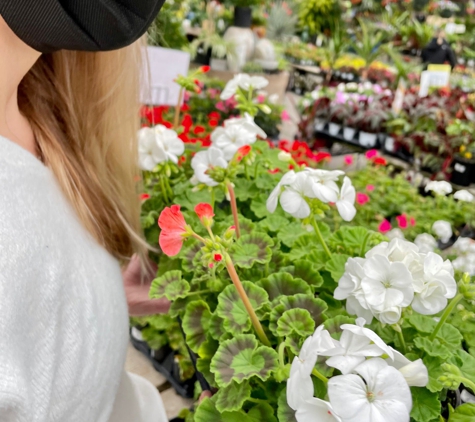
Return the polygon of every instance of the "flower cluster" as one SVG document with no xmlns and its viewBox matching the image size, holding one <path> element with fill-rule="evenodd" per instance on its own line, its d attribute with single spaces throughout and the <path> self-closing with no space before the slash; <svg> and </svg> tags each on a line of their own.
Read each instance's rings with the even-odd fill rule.
<svg viewBox="0 0 475 422">
<path fill-rule="evenodd" d="M 440 240 L 443 244 L 449 242 L 453 235 L 452 227 L 451 226 L 450 222 L 442 220 L 439 220 L 434 222 L 432 226 L 432 230 Z"/>
<path fill-rule="evenodd" d="M 224 89 L 221 94 L 221 99 L 226 101 L 238 93 L 239 89 L 246 91 L 255 90 L 259 90 L 265 88 L 269 83 L 267 79 L 263 77 L 259 76 L 251 76 L 247 74 L 236 74 L 233 79 L 229 81 Z"/>
<path fill-rule="evenodd" d="M 338 170 L 331 171 L 319 169 L 306 168 L 301 172 L 290 171 L 284 175 L 267 200 L 267 208 L 269 212 L 273 213 L 277 206 L 278 200 L 285 211 L 294 217 L 302 219 L 311 216 L 311 200 L 316 199 L 325 204 L 332 203 L 336 204 L 338 210 L 342 218 L 346 221 L 351 221 L 354 217 L 356 213 L 355 203 L 356 193 L 350 179 L 345 176 L 341 187 L 338 186 L 337 181 L 346 173 Z"/>
<path fill-rule="evenodd" d="M 445 196 L 451 193 L 452 193 L 453 189 L 451 184 L 445 181 L 430 181 L 425 187 L 425 191 L 428 192 L 434 192 L 436 195 Z"/>
<path fill-rule="evenodd" d="M 391 324 L 397 324 L 401 318 L 402 310 L 410 306 L 416 311 L 424 315 L 435 315 L 446 307 L 448 299 L 453 298 L 457 291 L 457 285 L 454 278 L 454 269 L 451 263 L 433 252 L 421 253 L 418 247 L 410 242 L 397 238 L 388 243 L 384 242 L 373 248 L 366 254 L 366 258 L 350 258 L 346 264 L 344 273 L 334 294 L 335 298 L 340 300 L 347 299 L 346 305 L 348 313 L 362 317 L 371 322 L 373 317 L 384 323 Z"/>
<path fill-rule="evenodd" d="M 454 198 L 460 201 L 467 202 L 475 202 L 475 197 L 473 194 L 466 190 L 459 190 L 454 194 Z"/>
<path fill-rule="evenodd" d="M 463 237 L 459 237 L 451 249 L 459 256 L 452 262 L 455 269 L 468 273 L 473 276 L 475 275 L 475 241 L 469 238 Z"/>
<path fill-rule="evenodd" d="M 332 338 L 324 326 L 318 327 L 313 335 L 304 342 L 298 357 L 294 357 L 287 386 L 287 403 L 296 412 L 295 416 L 298 422 L 323 421 L 327 422 L 388 421 L 396 421 L 408 420 L 412 405 L 410 386 L 425 387 L 428 382 L 428 371 L 421 359 L 412 362 L 397 351 L 389 346 L 373 331 L 364 327 L 365 322 L 364 318 L 358 318 L 355 325 L 345 324 L 341 326 L 342 333 L 339 341 Z M 343 374 L 332 377 L 328 382 L 328 390 L 329 402 L 314 397 L 314 387 L 311 376 L 319 356 L 326 357 L 326 364 L 339 370 Z"/>
<path fill-rule="evenodd" d="M 142 170 L 152 171 L 158 164 L 169 161 L 174 163 L 178 163 L 178 157 L 183 154 L 185 149 L 184 144 L 175 131 L 159 124 L 153 127 L 145 127 L 141 129 L 138 134 L 139 148 L 139 165 Z"/>
<path fill-rule="evenodd" d="M 281 140 L 278 144 L 278 148 L 285 152 L 289 153 L 294 161 L 300 166 L 311 167 L 321 162 L 330 161 L 331 159 L 331 154 L 324 152 L 316 152 L 312 150 L 306 142 L 294 140 L 295 141 Z"/>
</svg>

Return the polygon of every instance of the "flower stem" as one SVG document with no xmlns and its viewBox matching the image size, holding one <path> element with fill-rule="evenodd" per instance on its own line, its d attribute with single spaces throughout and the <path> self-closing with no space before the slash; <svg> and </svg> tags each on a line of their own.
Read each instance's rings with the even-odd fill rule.
<svg viewBox="0 0 475 422">
<path fill-rule="evenodd" d="M 329 382 L 328 378 L 326 377 L 317 370 L 315 368 L 312 370 L 312 374 L 322 381 L 326 384 Z"/>
<path fill-rule="evenodd" d="M 403 354 L 407 353 L 407 348 L 403 333 L 402 334 L 402 330 L 399 324 L 396 324 L 391 327 L 396 331 L 396 332 L 401 343 L 402 349 Z"/>
<path fill-rule="evenodd" d="M 205 244 L 206 244 L 206 240 L 202 237 L 196 233 L 193 232 L 192 237 L 196 238 L 196 239 Z"/>
<path fill-rule="evenodd" d="M 435 339 L 439 331 L 452 312 L 456 306 L 463 298 L 463 294 L 459 293 L 458 295 L 454 297 L 445 310 L 439 321 L 437 325 L 432 333 L 429 338 L 432 342 Z"/>
<path fill-rule="evenodd" d="M 180 118 L 181 104 L 183 100 L 184 92 L 185 91 L 183 87 L 180 90 L 177 105 L 175 109 L 174 120 L 174 129 L 177 130 L 178 130 L 179 120 Z"/>
<path fill-rule="evenodd" d="M 248 165 L 246 164 L 244 164 L 244 171 L 246 180 L 248 180 L 249 182 L 250 178 L 248 169 Z"/>
<path fill-rule="evenodd" d="M 167 190 L 165 186 L 163 177 L 161 174 L 159 178 L 162 194 L 164 198 L 166 203 L 167 203 L 168 205 L 169 201 Z"/>
<path fill-rule="evenodd" d="M 332 258 L 332 254 L 329 249 L 323 237 L 316 221 L 314 217 L 312 215 L 311 222 L 312 220 L 312 225 L 319 240 L 329 258 Z"/>
<path fill-rule="evenodd" d="M 226 253 L 225 259 L 226 267 L 232 281 L 244 305 L 253 325 L 257 335 L 264 345 L 271 346 L 271 344 L 266 335 L 258 318 L 246 293 L 240 280 L 230 256 Z"/>
<path fill-rule="evenodd" d="M 215 202 L 215 191 L 212 187 L 211 189 L 210 196 L 211 194 L 210 204 L 213 210 L 214 210 Z"/>
<path fill-rule="evenodd" d="M 187 294 L 187 298 L 189 296 L 203 294 L 211 293 L 213 291 L 209 289 L 205 289 L 207 290 L 203 290 L 192 292 Z"/>
<path fill-rule="evenodd" d="M 234 223 L 236 230 L 236 238 L 239 239 L 241 234 L 240 231 L 239 221 L 238 216 L 238 212 L 236 199 L 235 194 L 233 187 L 231 183 L 226 184 L 230 196 L 230 200 Z"/>
</svg>

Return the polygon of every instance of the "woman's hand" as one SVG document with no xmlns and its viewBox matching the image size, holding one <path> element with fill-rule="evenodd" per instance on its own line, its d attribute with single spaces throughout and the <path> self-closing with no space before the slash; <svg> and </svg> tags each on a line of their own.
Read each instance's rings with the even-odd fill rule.
<svg viewBox="0 0 475 422">
<path fill-rule="evenodd" d="M 129 311 L 129 315 L 136 317 L 168 312 L 171 303 L 166 299 L 150 299 L 149 295 L 150 285 L 155 276 L 157 268 L 156 263 L 150 262 L 150 268 L 147 274 L 143 274 L 140 260 L 135 254 L 128 265 L 122 272 Z"/>
</svg>

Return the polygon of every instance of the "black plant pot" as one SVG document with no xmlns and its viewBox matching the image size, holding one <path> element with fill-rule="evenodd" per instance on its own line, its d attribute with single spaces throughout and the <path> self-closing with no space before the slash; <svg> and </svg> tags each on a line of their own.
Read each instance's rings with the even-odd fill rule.
<svg viewBox="0 0 475 422">
<path fill-rule="evenodd" d="M 251 27 L 252 17 L 252 9 L 249 7 L 242 7 L 236 6 L 234 12 L 234 24 L 232 24 L 236 27 L 246 28 L 250 28 Z"/>
<path fill-rule="evenodd" d="M 475 162 L 473 161 L 467 160 L 460 157 L 456 157 L 453 162 L 453 166 L 451 179 L 452 183 L 462 186 L 468 186 L 472 183 L 475 183 Z"/>
</svg>

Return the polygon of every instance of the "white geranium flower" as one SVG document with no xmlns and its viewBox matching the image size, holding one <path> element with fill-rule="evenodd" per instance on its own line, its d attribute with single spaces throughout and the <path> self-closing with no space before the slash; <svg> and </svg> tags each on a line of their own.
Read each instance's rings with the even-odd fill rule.
<svg viewBox="0 0 475 422">
<path fill-rule="evenodd" d="M 454 194 L 454 198 L 461 201 L 468 202 L 475 202 L 475 197 L 473 194 L 466 190 L 459 190 Z"/>
<path fill-rule="evenodd" d="M 475 241 L 470 238 L 466 237 L 459 237 L 453 246 L 453 250 L 461 254 L 474 253 L 475 253 Z"/>
<path fill-rule="evenodd" d="M 294 181 L 296 177 L 296 173 L 292 170 L 285 174 L 277 185 L 271 193 L 266 203 L 267 210 L 271 213 L 275 212 L 278 202 L 278 200 L 285 186 L 289 185 Z"/>
<path fill-rule="evenodd" d="M 184 153 L 185 149 L 184 142 L 180 139 L 175 131 L 166 127 L 162 125 L 156 125 L 153 129 L 160 144 L 165 152 L 167 159 L 174 163 L 178 163 L 178 157 Z"/>
<path fill-rule="evenodd" d="M 245 117 L 228 119 L 225 123 L 225 125 L 240 125 L 248 131 L 256 136 L 266 139 L 267 135 L 255 122 L 253 117 L 247 113 L 245 113 L 244 116 Z"/>
<path fill-rule="evenodd" d="M 381 313 L 388 310 L 392 312 L 394 307 L 406 307 L 410 305 L 413 299 L 414 295 L 413 279 L 412 275 L 404 264 L 400 262 L 392 262 L 386 257 L 382 255 L 375 255 L 367 260 L 364 265 L 365 277 L 361 282 L 361 286 L 368 304 L 374 310 Z M 399 321 L 385 321 L 380 321 L 393 324 Z"/>
<path fill-rule="evenodd" d="M 412 397 L 409 387 L 402 374 L 396 369 L 390 366 L 382 359 L 376 358 L 366 361 L 357 367 L 356 371 L 360 376 L 352 374 L 337 376 L 330 379 L 328 383 L 328 392 L 331 404 L 334 410 L 341 418 L 345 422 L 409 422 L 410 412 L 412 408 Z"/>
<path fill-rule="evenodd" d="M 345 174 L 344 172 L 339 170 L 331 171 L 316 169 L 306 168 L 304 171 L 308 173 L 314 183 L 313 182 L 313 187 L 314 193 L 316 198 L 325 203 L 331 202 L 336 203 L 338 199 L 338 197 L 340 190 L 336 182 L 339 178 L 341 176 Z"/>
<path fill-rule="evenodd" d="M 294 179 L 290 185 L 286 186 L 280 197 L 280 203 L 284 211 L 285 211 L 294 217 L 302 219 L 308 217 L 311 211 L 309 205 L 306 200 L 306 198 L 313 198 L 314 196 L 312 188 L 312 184 L 305 172 L 300 172 L 296 174 Z"/>
<path fill-rule="evenodd" d="M 452 193 L 453 189 L 451 184 L 445 181 L 431 181 L 426 185 L 425 190 L 427 192 L 431 191 L 437 194 L 437 195 L 441 195 L 444 196 L 449 194 Z"/>
<path fill-rule="evenodd" d="M 245 128 L 244 124 L 238 123 L 233 123 L 232 119 L 225 121 L 224 126 L 216 128 L 211 134 L 211 140 L 213 146 L 222 150 L 224 154 L 224 158 L 227 160 L 231 160 L 241 146 L 254 144 L 256 140 L 256 135 Z"/>
<path fill-rule="evenodd" d="M 313 397 L 301 403 L 297 409 L 295 416 L 297 422 L 343 422 L 335 413 L 330 403 L 325 401 L 318 398 Z"/>
<path fill-rule="evenodd" d="M 356 213 L 356 209 L 354 205 L 356 196 L 356 192 L 349 178 L 345 176 L 343 183 L 336 205 L 339 213 L 343 220 L 347 221 L 351 221 L 355 217 Z"/>
<path fill-rule="evenodd" d="M 405 261 L 409 257 L 419 252 L 418 247 L 412 243 L 402 239 L 396 238 L 388 242 L 383 242 L 376 246 L 366 253 L 366 258 L 372 258 L 373 256 L 380 255 L 387 257 L 391 262 L 401 262 Z"/>
<path fill-rule="evenodd" d="M 292 155 L 289 153 L 285 151 L 280 151 L 278 155 L 278 159 L 283 162 L 290 162 L 292 158 Z"/>
<path fill-rule="evenodd" d="M 310 374 L 307 374 L 307 365 L 301 361 L 299 357 L 295 357 L 292 363 L 289 378 L 287 381 L 287 403 L 293 410 L 297 410 L 300 407 L 305 404 L 305 402 L 313 398 L 314 388 Z"/>
<path fill-rule="evenodd" d="M 221 94 L 221 100 L 227 100 L 237 93 L 238 87 L 246 91 L 251 89 L 257 90 L 265 88 L 269 82 L 266 78 L 259 76 L 251 76 L 247 74 L 236 74 L 233 79 L 228 82 Z"/>
<path fill-rule="evenodd" d="M 437 247 L 437 242 L 435 238 L 431 235 L 427 233 L 422 233 L 424 234 L 419 234 L 415 239 L 414 243 L 418 246 L 419 250 L 420 253 L 424 253 L 433 252 Z"/>
<path fill-rule="evenodd" d="M 454 270 L 452 265 L 449 260 L 444 261 L 440 256 L 431 252 L 424 257 L 424 270 L 422 282 L 422 289 L 415 294 L 412 306 L 415 311 L 425 315 L 434 315 L 446 308 L 448 299 L 453 298 L 457 291 L 457 285 L 454 276 Z"/>
<path fill-rule="evenodd" d="M 346 299 L 355 292 L 359 290 L 361 285 L 361 280 L 365 277 L 365 273 L 363 269 L 363 266 L 365 262 L 365 259 L 357 257 L 358 258 L 349 258 L 345 265 L 345 272 L 341 278 L 338 283 L 338 287 L 335 289 L 334 294 L 335 299 L 342 300 Z"/>
<path fill-rule="evenodd" d="M 138 133 L 139 165 L 142 170 L 152 171 L 158 163 L 166 161 L 167 157 L 165 152 L 156 135 L 153 129 L 148 127 L 141 128 Z"/>
<path fill-rule="evenodd" d="M 395 349 L 391 348 L 394 355 L 393 359 L 388 358 L 386 361 L 389 365 L 395 367 L 404 377 L 406 381 L 409 386 L 420 387 L 426 387 L 429 381 L 428 370 L 421 358 L 415 361 L 411 361 L 402 354 Z"/>
<path fill-rule="evenodd" d="M 347 312 L 351 315 L 356 315 L 357 317 L 365 319 L 367 323 L 371 323 L 374 316 L 372 311 L 370 307 L 367 303 L 364 293 L 360 288 L 359 290 L 355 291 L 352 295 L 347 298 L 346 304 L 346 308 Z"/>
<path fill-rule="evenodd" d="M 453 234 L 451 224 L 447 221 L 441 220 L 435 221 L 432 227 L 433 232 L 436 234 L 443 243 L 447 243 L 451 238 Z"/>
<path fill-rule="evenodd" d="M 194 175 L 200 183 L 203 183 L 209 186 L 216 186 L 219 184 L 207 173 L 211 170 L 217 167 L 227 169 L 228 163 L 224 157 L 223 151 L 215 147 L 211 147 L 206 150 L 198 152 L 193 158 L 191 162 L 191 166 L 194 171 Z"/>
<path fill-rule="evenodd" d="M 395 239 L 405 239 L 405 236 L 403 232 L 400 228 L 395 228 L 393 229 L 387 233 L 386 234 L 386 238 L 387 236 L 390 240 Z"/>
<path fill-rule="evenodd" d="M 372 357 L 381 356 L 385 354 L 393 358 L 393 353 L 390 347 L 386 345 L 382 339 L 375 333 L 371 330 L 363 327 L 366 321 L 362 318 L 357 318 L 356 325 L 348 324 L 344 324 L 340 327 L 343 331 L 338 346 L 326 351 L 321 352 L 321 356 L 330 356 L 326 364 L 339 370 L 344 374 L 350 373 L 368 357 Z"/>
</svg>

